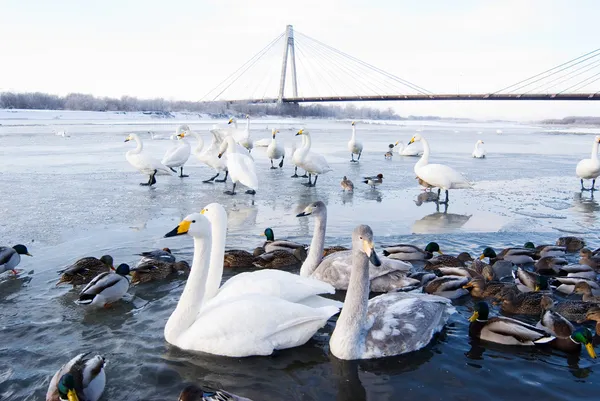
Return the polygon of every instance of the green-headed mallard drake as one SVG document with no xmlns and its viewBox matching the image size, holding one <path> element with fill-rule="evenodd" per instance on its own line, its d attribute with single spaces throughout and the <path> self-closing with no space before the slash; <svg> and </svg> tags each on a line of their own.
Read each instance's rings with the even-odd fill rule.
<svg viewBox="0 0 600 401">
<path fill-rule="evenodd" d="M 123 297 L 129 288 L 130 283 L 127 277 L 130 273 L 130 267 L 126 264 L 122 264 L 117 267 L 115 272 L 107 272 L 97 275 L 81 292 L 79 298 L 76 302 L 83 305 L 92 305 L 98 307 L 108 307 L 114 302 Z"/>
<path fill-rule="evenodd" d="M 587 302 L 600 303 L 600 296 L 593 295 L 592 287 L 586 281 L 581 281 L 576 284 L 573 293 L 582 295 L 582 301 Z"/>
<path fill-rule="evenodd" d="M 86 257 L 78 260 L 68 267 L 60 271 L 62 274 L 59 280 L 56 284 L 57 286 L 63 283 L 73 284 L 74 286 L 88 284 L 94 278 L 100 274 L 114 270 L 113 259 L 110 255 L 104 255 L 99 259 L 92 257 Z"/>
<path fill-rule="evenodd" d="M 78 355 L 62 366 L 55 374 L 51 380 L 46 396 L 46 401 L 97 401 L 101 396 L 105 387 L 106 380 L 104 368 L 105 364 L 105 359 L 99 355 L 89 358 L 89 353 L 83 353 Z"/>
<path fill-rule="evenodd" d="M 470 281 L 469 277 L 461 276 L 442 276 L 434 279 L 427 283 L 423 288 L 423 292 L 430 294 L 436 295 L 451 299 L 455 299 L 468 294 L 467 290 L 462 287 Z"/>
<path fill-rule="evenodd" d="M 0 246 L 0 274 L 10 270 L 14 276 L 19 272 L 16 267 L 20 262 L 21 258 L 20 255 L 32 256 L 25 245 L 19 244 L 12 247 Z"/>
<path fill-rule="evenodd" d="M 550 310 L 546 310 L 542 315 L 538 327 L 544 328 L 556 338 L 550 342 L 551 347 L 567 352 L 580 353 L 583 344 L 591 358 L 596 358 L 596 354 L 593 345 L 593 336 L 589 329 L 583 327 L 576 330 L 568 320 L 557 312 Z"/>
<path fill-rule="evenodd" d="M 490 247 L 486 247 L 483 251 L 482 255 L 479 257 L 482 261 L 485 257 L 489 258 L 490 264 L 493 265 L 498 260 L 505 260 L 513 263 L 518 265 L 530 263 L 534 263 L 535 250 L 526 248 L 507 248 L 503 250 L 498 254 Z"/>
<path fill-rule="evenodd" d="M 496 297 L 504 288 L 508 286 L 512 286 L 513 284 L 496 281 L 488 281 L 483 277 L 479 276 L 471 279 L 468 283 L 462 287 L 470 291 L 472 297 L 477 298 L 485 298 Z"/>
<path fill-rule="evenodd" d="M 585 248 L 580 251 L 580 259 L 579 264 L 584 264 L 589 266 L 596 270 L 600 269 L 600 256 L 596 255 L 595 257 L 593 254 L 589 249 Z"/>
<path fill-rule="evenodd" d="M 546 331 L 515 319 L 500 316 L 489 318 L 489 307 L 486 302 L 481 301 L 475 304 L 473 313 L 470 318 L 469 335 L 473 338 L 477 338 L 482 340 L 499 344 L 509 345 L 530 346 L 537 344 L 546 343 L 553 340 L 554 336 L 550 335 Z"/>
<path fill-rule="evenodd" d="M 465 267 L 467 262 L 470 262 L 472 259 L 468 253 L 462 253 L 457 256 L 453 256 L 444 254 L 436 256 L 430 259 L 425 261 L 424 270 L 434 270 L 441 266 L 450 267 Z"/>
<path fill-rule="evenodd" d="M 429 242 L 424 249 L 422 249 L 414 245 L 408 244 L 399 244 L 390 246 L 383 248 L 383 255 L 392 259 L 396 259 L 406 261 L 425 260 L 433 258 L 433 253 L 443 254 L 440 249 L 439 245 L 435 242 Z"/>
<path fill-rule="evenodd" d="M 501 291 L 502 302 L 501 303 L 501 310 L 506 313 L 514 314 L 539 315 L 542 313 L 543 309 L 541 305 L 541 301 L 544 293 L 538 292 L 529 292 L 523 293 L 512 290 Z"/>
<path fill-rule="evenodd" d="M 180 271 L 185 272 L 190 270 L 189 264 L 185 261 L 181 261 L 173 263 L 157 260 L 148 260 L 131 270 L 131 284 L 136 284 L 145 283 L 158 280 L 163 280 L 171 275 Z"/>
<path fill-rule="evenodd" d="M 216 390 L 205 387 L 204 388 L 194 385 L 189 385 L 183 389 L 179 396 L 178 401 L 252 401 L 251 399 L 243 397 L 221 390 Z"/>
<path fill-rule="evenodd" d="M 271 252 L 275 250 L 280 250 L 292 253 L 298 248 L 302 248 L 306 250 L 307 245 L 301 244 L 296 242 L 283 240 L 275 240 L 273 230 L 270 228 L 265 229 L 263 236 L 264 235 L 267 239 L 263 245 L 264 251 L 267 253 Z"/>
<path fill-rule="evenodd" d="M 550 275 L 557 274 L 561 267 L 568 265 L 568 261 L 561 257 L 547 256 L 541 258 L 535 262 L 534 269 L 535 267 L 536 272 Z"/>
<path fill-rule="evenodd" d="M 519 282 L 518 281 L 517 285 L 522 292 L 549 290 L 548 278 L 539 274 L 525 270 L 518 266 L 515 275 Z"/>
<path fill-rule="evenodd" d="M 553 310 L 566 318 L 570 321 L 578 323 L 583 323 L 586 319 L 587 310 L 599 304 L 589 302 L 569 300 L 557 302 L 547 295 L 543 295 L 541 302 L 541 307 L 545 310 Z"/>
<path fill-rule="evenodd" d="M 224 256 L 224 268 L 251 268 L 253 265 L 254 258 L 265 252 L 264 249 L 260 247 L 257 247 L 252 254 L 247 251 L 238 249 L 230 250 L 225 251 Z"/>
<path fill-rule="evenodd" d="M 342 246 L 333 246 L 329 247 L 325 247 L 323 253 L 323 258 L 331 254 L 342 251 L 346 251 L 350 249 L 347 248 Z"/>
<path fill-rule="evenodd" d="M 269 252 L 264 253 L 254 258 L 253 263 L 254 266 L 262 268 L 278 268 L 296 265 L 302 263 L 306 258 L 307 254 L 305 248 L 298 248 L 292 253 L 279 249 Z"/>
<path fill-rule="evenodd" d="M 572 253 L 577 252 L 584 248 L 586 244 L 584 239 L 578 237 L 570 236 L 561 237 L 556 241 L 556 245 L 559 246 L 565 247 L 567 252 Z"/>
</svg>

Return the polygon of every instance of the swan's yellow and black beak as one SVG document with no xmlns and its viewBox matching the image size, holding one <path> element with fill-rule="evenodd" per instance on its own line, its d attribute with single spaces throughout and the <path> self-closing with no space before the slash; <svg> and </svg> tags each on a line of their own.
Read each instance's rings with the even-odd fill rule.
<svg viewBox="0 0 600 401">
<path fill-rule="evenodd" d="M 68 401 L 79 401 L 79 399 L 74 389 L 70 389 L 69 391 L 68 389 L 67 395 Z"/>
<path fill-rule="evenodd" d="M 179 137 L 180 139 L 185 137 L 185 133 L 181 133 L 177 135 L 178 139 Z"/>
<path fill-rule="evenodd" d="M 222 158 L 223 153 L 221 151 L 218 155 L 219 160 L 221 158 Z"/>
<path fill-rule="evenodd" d="M 408 141 L 408 145 L 409 145 L 415 142 L 415 138 L 413 136 L 409 142 Z"/>
<path fill-rule="evenodd" d="M 353 120 L 351 125 L 354 126 L 355 124 L 355 122 Z"/>
<path fill-rule="evenodd" d="M 312 214 L 314 209 L 312 206 L 307 206 L 304 210 L 304 211 L 296 215 L 298 216 L 295 217 L 303 217 L 308 216 Z"/>
<path fill-rule="evenodd" d="M 124 142 L 128 142 L 128 141 L 132 140 L 131 136 L 128 136 L 124 141 Z"/>
<path fill-rule="evenodd" d="M 593 345 L 590 341 L 590 343 L 585 344 L 586 349 L 588 353 L 591 358 L 596 359 L 596 353 L 594 349 Z"/>
<path fill-rule="evenodd" d="M 233 121 L 233 119 L 230 119 L 228 122 L 228 124 L 231 124 Z"/>
<path fill-rule="evenodd" d="M 191 222 L 186 220 L 183 220 L 179 225 L 165 235 L 165 237 L 172 237 L 185 234 L 188 232 Z"/>
<path fill-rule="evenodd" d="M 297 132 L 296 136 L 301 135 L 303 135 L 303 129 L 301 129 L 301 130 Z"/>
<path fill-rule="evenodd" d="M 397 146 L 399 143 L 399 141 L 396 141 L 394 145 L 395 146 Z"/>
<path fill-rule="evenodd" d="M 480 314 L 476 311 L 474 311 L 472 315 L 469 319 L 470 322 L 474 322 L 478 319 L 479 315 Z"/>
<path fill-rule="evenodd" d="M 363 249 L 365 253 L 369 258 L 370 262 L 375 266 L 381 266 L 381 262 L 379 258 L 374 250 L 374 245 L 372 241 L 364 240 L 363 241 Z"/>
</svg>

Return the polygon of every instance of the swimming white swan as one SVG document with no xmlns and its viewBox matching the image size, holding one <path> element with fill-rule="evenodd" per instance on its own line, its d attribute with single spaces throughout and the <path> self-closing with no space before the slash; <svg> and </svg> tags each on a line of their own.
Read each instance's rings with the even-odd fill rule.
<svg viewBox="0 0 600 401">
<path fill-rule="evenodd" d="M 354 120 L 352 123 L 352 135 L 350 140 L 348 143 L 348 149 L 351 153 L 351 162 L 358 162 L 360 159 L 363 150 L 363 146 L 361 142 L 356 140 L 356 128 Z M 357 154 L 358 156 L 357 160 L 354 160 L 354 154 Z"/>
<path fill-rule="evenodd" d="M 339 309 L 333 306 L 314 308 L 263 294 L 247 294 L 220 300 L 216 297 L 212 299 L 209 305 L 204 305 L 203 299 L 206 288 L 212 242 L 211 225 L 207 218 L 201 213 L 195 213 L 188 216 L 173 230 L 165 237 L 188 234 L 194 238 L 194 255 L 191 271 L 177 306 L 165 325 L 164 335 L 167 342 L 182 349 L 232 357 L 241 357 L 255 355 L 270 355 L 274 350 L 290 348 L 302 345 L 308 341 Z"/>
<path fill-rule="evenodd" d="M 576 175 L 580 178 L 581 186 L 581 190 L 586 190 L 595 191 L 595 181 L 598 176 L 600 176 L 600 161 L 598 157 L 598 151 L 600 140 L 600 136 L 596 136 L 593 143 L 591 157 L 590 159 L 584 159 L 579 162 L 576 167 Z M 592 184 L 591 188 L 585 188 L 583 182 L 584 179 L 592 179 Z"/>
<path fill-rule="evenodd" d="M 311 145 L 311 138 L 310 133 L 306 130 L 301 129 L 296 135 L 304 135 L 305 139 L 302 147 L 296 151 L 293 158 L 296 158 L 297 165 L 305 170 L 309 175 L 309 182 L 304 185 L 315 186 L 319 175 L 332 171 L 324 157 L 317 153 L 310 151 Z M 311 175 L 315 175 L 314 183 L 311 182 Z"/>
<path fill-rule="evenodd" d="M 379 358 L 403 354 L 421 349 L 430 342 L 434 334 L 442 330 L 449 316 L 456 311 L 448 299 L 433 295 L 410 293 L 391 293 L 380 295 L 369 300 L 369 279 L 371 267 L 381 264 L 373 248 L 373 234 L 370 226 L 360 225 L 354 231 L 352 237 L 352 265 L 350 281 L 343 307 L 330 340 L 330 352 L 339 359 L 350 360 Z"/>
<path fill-rule="evenodd" d="M 253 142 L 250 136 L 250 119 L 249 115 L 246 115 L 247 124 L 245 130 L 239 130 L 237 126 L 237 120 L 233 117 L 229 120 L 228 125 L 233 123 L 235 127 L 235 131 L 233 133 L 234 138 L 239 144 L 245 148 L 250 152 L 253 148 Z"/>
<path fill-rule="evenodd" d="M 422 156 L 418 162 L 414 165 L 414 171 L 418 178 L 432 186 L 438 188 L 438 200 L 439 198 L 440 190 L 444 188 L 446 195 L 446 200 L 438 203 L 448 203 L 448 189 L 459 189 L 472 188 L 471 184 L 457 171 L 448 166 L 441 164 L 429 164 L 430 149 L 427 140 L 419 134 L 415 134 L 410 141 L 409 145 L 418 141 L 422 142 L 424 151 Z"/>
<path fill-rule="evenodd" d="M 267 156 L 271 161 L 271 169 L 276 169 L 273 164 L 273 160 L 276 160 L 281 158 L 281 162 L 278 164 L 281 169 L 283 166 L 285 155 L 285 149 L 281 144 L 276 142 L 276 134 L 280 132 L 274 128 L 272 131 L 272 138 L 271 142 L 267 148 Z"/>
<path fill-rule="evenodd" d="M 180 167 L 180 172 L 179 177 L 183 178 L 189 176 L 183 174 L 183 167 L 189 158 L 191 151 L 191 147 L 185 136 L 191 132 L 189 126 L 185 125 L 180 125 L 177 130 L 176 139 L 175 143 L 171 148 L 167 150 L 161 161 L 161 163 L 167 167 L 172 171 L 176 173 L 175 168 Z"/>
<path fill-rule="evenodd" d="M 149 175 L 149 181 L 146 183 L 139 183 L 143 186 L 150 186 L 156 183 L 155 175 L 172 175 L 172 172 L 158 160 L 147 154 L 143 153 L 143 143 L 137 134 L 131 134 L 125 139 L 125 143 L 132 140 L 136 142 L 137 146 L 136 148 L 127 152 L 126 157 L 127 161 L 135 168 L 142 173 Z"/>
<path fill-rule="evenodd" d="M 266 269 L 237 274 L 231 278 L 220 287 L 222 278 L 228 216 L 223 206 L 217 203 L 211 203 L 204 208 L 201 213 L 208 219 L 211 224 L 212 241 L 209 270 L 204 298 L 204 303 L 217 296 L 220 301 L 226 298 L 232 298 L 244 294 L 263 294 L 277 297 L 288 301 L 313 307 L 330 306 L 342 307 L 342 302 L 321 297 L 319 294 L 335 294 L 335 288 L 329 284 L 323 282 L 316 279 L 304 277 L 280 270 Z"/>
<path fill-rule="evenodd" d="M 472 155 L 473 158 L 484 158 L 486 157 L 486 153 L 484 148 L 479 146 L 484 144 L 485 143 L 481 140 L 478 140 L 476 144 L 473 152 Z"/>
<path fill-rule="evenodd" d="M 418 156 L 422 154 L 422 151 L 414 144 L 406 146 L 405 146 L 402 141 L 397 141 L 394 146 L 399 146 L 397 152 L 399 155 L 404 156 Z"/>
<path fill-rule="evenodd" d="M 233 137 L 230 136 L 225 138 L 220 147 L 218 157 L 222 159 L 224 152 L 227 152 L 227 158 L 226 163 L 229 174 L 233 183 L 233 187 L 231 191 L 225 191 L 224 194 L 234 195 L 235 193 L 236 184 L 239 182 L 249 188 L 251 188 L 245 192 L 251 194 L 255 194 L 258 187 L 258 180 L 255 169 L 254 161 L 248 154 L 240 153 Z"/>
<path fill-rule="evenodd" d="M 199 161 L 214 169 L 217 174 L 212 177 L 203 181 L 204 183 L 221 182 L 226 182 L 228 175 L 227 165 L 226 163 L 227 157 L 225 155 L 220 158 L 218 157 L 219 151 L 222 141 L 222 139 L 219 134 L 210 130 L 213 138 L 209 147 L 205 149 L 204 146 L 204 140 L 200 134 L 192 131 L 191 134 L 197 138 L 197 146 L 191 151 Z M 224 179 L 216 179 L 222 171 L 226 173 Z"/>
<path fill-rule="evenodd" d="M 331 284 L 338 290 L 346 290 L 349 284 L 352 265 L 352 251 L 338 251 L 323 258 L 324 245 L 327 219 L 327 210 L 325 204 L 321 201 L 317 201 L 306 207 L 297 217 L 307 216 L 311 215 L 315 217 L 315 228 L 308 255 L 301 267 L 300 275 L 304 277 L 312 277 Z M 382 257 L 380 266 L 370 265 L 369 272 L 370 290 L 374 292 L 386 292 L 420 284 L 418 280 L 406 277 L 406 273 L 411 270 L 412 264 L 403 261 Z"/>
</svg>

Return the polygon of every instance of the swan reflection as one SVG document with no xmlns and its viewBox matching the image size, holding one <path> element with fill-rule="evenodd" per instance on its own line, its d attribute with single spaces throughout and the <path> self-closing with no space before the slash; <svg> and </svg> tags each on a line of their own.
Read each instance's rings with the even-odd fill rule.
<svg viewBox="0 0 600 401">
<path fill-rule="evenodd" d="M 431 233 L 447 233 L 455 231 L 459 229 L 470 219 L 472 215 L 466 215 L 447 213 L 448 205 L 444 203 L 444 211 L 440 213 L 440 204 L 436 202 L 436 212 L 425 216 L 419 220 L 415 221 L 412 227 L 412 232 L 420 234 Z"/>
</svg>

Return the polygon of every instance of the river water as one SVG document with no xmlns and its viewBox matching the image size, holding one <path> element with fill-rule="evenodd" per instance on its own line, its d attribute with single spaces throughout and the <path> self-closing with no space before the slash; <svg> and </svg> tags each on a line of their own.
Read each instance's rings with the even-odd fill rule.
<svg viewBox="0 0 600 401">
<path fill-rule="evenodd" d="M 188 353 L 171 347 L 164 340 L 163 329 L 185 285 L 185 278 L 133 287 L 112 310 L 90 310 L 73 303 L 79 293 L 68 287 L 55 287 L 58 270 L 81 257 L 111 254 L 117 263 L 135 264 L 141 251 L 168 246 L 178 258 L 191 262 L 193 246 L 190 237 L 163 238 L 183 217 L 214 201 L 224 204 L 229 216 L 227 247 L 251 249 L 263 242 L 263 228 L 272 227 L 277 237 L 310 243 L 313 220 L 295 217 L 310 201 L 323 200 L 328 207 L 327 245 L 349 245 L 352 229 L 359 224 L 370 224 L 378 244 L 409 242 L 422 246 L 434 239 L 445 253 L 456 254 L 464 250 L 476 255 L 486 246 L 501 248 L 530 241 L 538 243 L 554 242 L 560 235 L 582 235 L 592 247 L 600 246 L 598 231 L 600 204 L 587 193 L 580 193 L 574 170 L 577 162 L 590 154 L 594 131 L 572 129 L 563 131 L 527 124 L 458 122 L 358 122 L 357 133 L 365 148 L 360 163 L 350 163 L 346 148 L 350 135 L 350 121 L 282 119 L 252 120 L 253 139 L 269 138 L 270 128 L 278 128 L 288 148 L 300 127 L 312 132 L 314 150 L 324 154 L 334 171 L 320 177 L 315 189 L 301 185 L 302 179 L 290 179 L 293 169 L 287 162 L 282 170 L 270 170 L 264 147 L 253 150 L 261 183 L 256 195 L 223 196 L 225 185 L 201 183 L 214 172 L 191 157 L 185 168 L 190 178 L 158 177 L 155 187 L 140 187 L 138 183 L 148 180 L 128 165 L 124 154 L 135 145 L 122 141 L 132 131 L 145 138 L 145 150 L 160 158 L 169 145 L 168 140 L 151 140 L 148 130 L 167 138 L 182 121 L 209 140 L 208 128 L 223 121 L 191 119 L 185 121 L 91 117 L 76 119 L 64 113 L 55 118 L 14 114 L 0 121 L 0 236 L 2 245 L 26 244 L 34 258 L 23 258 L 20 267 L 26 271 L 17 278 L 0 276 L 0 400 L 41 400 L 52 376 L 61 365 L 80 352 L 96 352 L 108 358 L 106 390 L 102 400 L 174 400 L 186 383 L 209 384 L 256 400 L 468 400 L 477 398 L 566 400 L 575 398 L 590 399 L 599 393 L 596 363 L 583 353 L 580 358 L 544 349 L 518 349 L 474 343 L 467 336 L 471 302 L 468 296 L 456 301 L 457 311 L 445 329 L 428 347 L 412 354 L 373 361 L 342 362 L 329 355 L 328 343 L 335 317 L 304 346 L 267 357 L 229 358 Z M 412 170 L 417 158 L 397 156 L 384 161 L 387 145 L 400 139 L 406 143 L 416 131 L 429 140 L 432 150 L 431 162 L 448 163 L 474 182 L 473 189 L 451 191 L 449 208 L 416 201 L 421 193 Z M 384 174 L 384 183 L 374 191 L 361 182 L 362 175 Z M 477 139 L 483 139 L 489 157 L 475 160 L 470 156 Z M 344 174 L 355 183 L 354 195 L 342 194 L 339 183 Z M 51 127 L 65 128 L 70 137 L 53 136 Z M 224 280 L 239 272 L 227 269 Z"/>
</svg>

